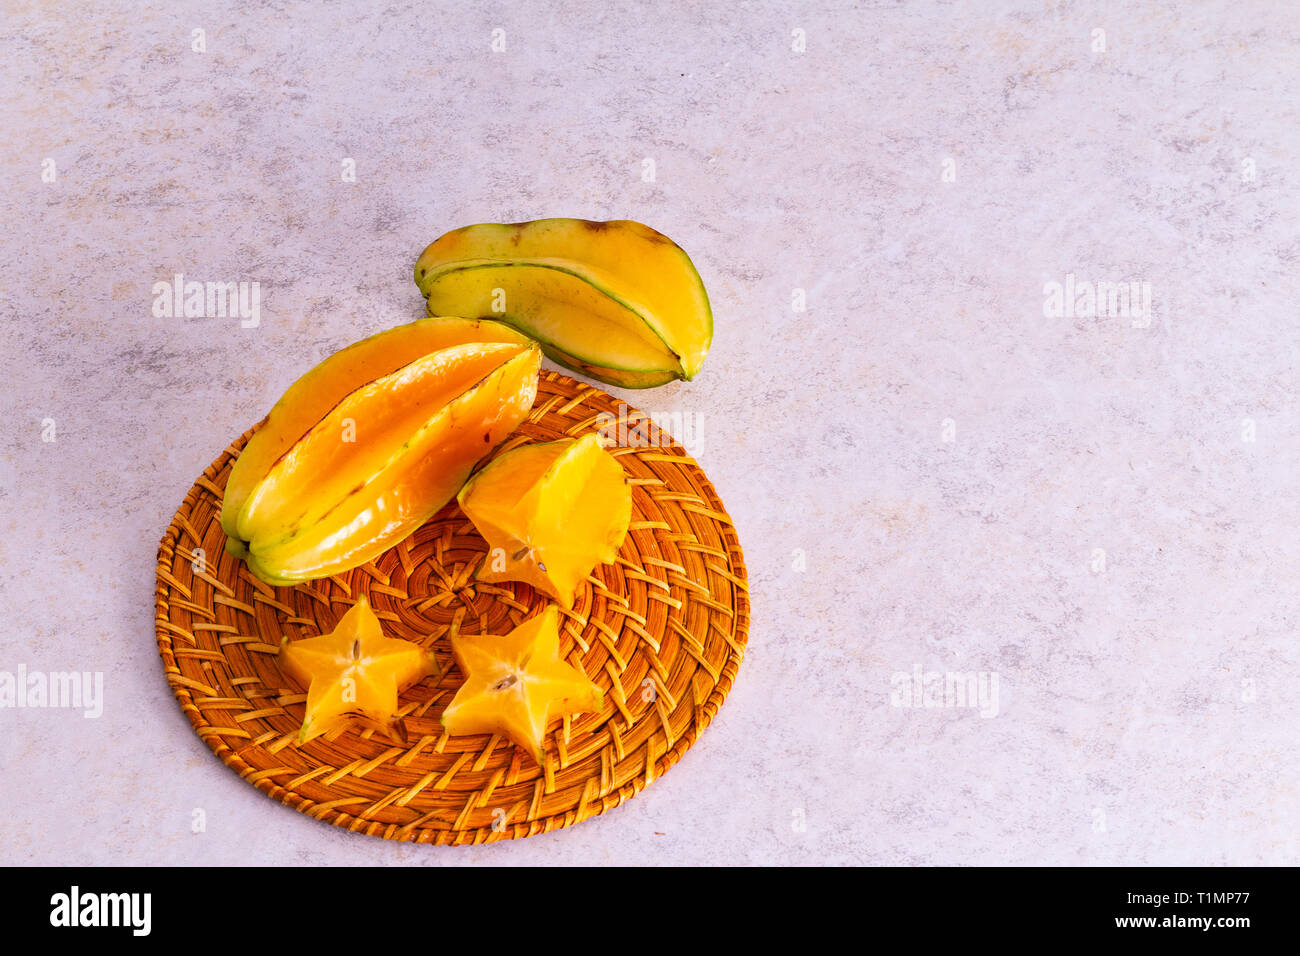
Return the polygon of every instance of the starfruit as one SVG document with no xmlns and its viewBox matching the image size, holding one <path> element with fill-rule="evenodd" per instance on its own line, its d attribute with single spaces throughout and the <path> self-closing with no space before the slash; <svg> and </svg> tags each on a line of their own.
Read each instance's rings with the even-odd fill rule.
<svg viewBox="0 0 1300 956">
<path fill-rule="evenodd" d="M 713 319 L 704 284 L 687 254 L 665 235 L 641 223 L 625 220 L 603 222 L 558 218 L 515 224 L 475 224 L 446 233 L 428 246 L 416 262 L 415 275 L 430 315 L 476 316 L 503 321 L 538 341 L 550 359 L 605 383 L 631 388 L 653 387 L 677 379 L 690 379 L 699 371 L 712 343 Z"/>
<path fill-rule="evenodd" d="M 438 669 L 433 653 L 412 642 L 383 636 L 380 623 L 363 594 L 329 635 L 295 641 L 284 638 L 278 655 L 282 671 L 307 690 L 305 714 L 299 737 L 300 743 L 356 723 L 400 738 L 404 736 L 396 718 L 399 693 Z"/>
<path fill-rule="evenodd" d="M 426 320 L 382 333 L 328 358 L 291 387 L 252 437 L 231 472 L 221 520 L 228 537 L 227 549 L 246 560 L 252 572 L 269 583 L 280 584 L 329 576 L 368 562 L 415 530 L 452 498 L 476 463 L 513 431 L 527 414 L 535 398 L 540 357 L 537 347 L 512 331 L 493 324 L 455 320 L 442 329 L 438 320 Z"/>
<path fill-rule="evenodd" d="M 597 711 L 602 707 L 603 691 L 582 672 L 559 658 L 558 610 L 551 604 L 541 615 L 535 616 L 503 636 L 460 636 L 451 638 L 452 652 L 466 680 L 442 714 L 442 722 L 449 735 L 482 734 L 504 734 L 542 763 L 545 732 L 551 721 L 567 715 Z"/>
<path fill-rule="evenodd" d="M 524 445 L 502 453 L 467 482 L 458 495 L 459 504 L 492 549 L 477 570 L 477 579 L 492 582 L 511 580 L 526 582 L 571 609 L 577 589 L 598 563 L 613 563 L 629 528 L 633 500 L 622 466 L 603 448 L 597 435 L 591 432 L 581 438 Z"/>
</svg>

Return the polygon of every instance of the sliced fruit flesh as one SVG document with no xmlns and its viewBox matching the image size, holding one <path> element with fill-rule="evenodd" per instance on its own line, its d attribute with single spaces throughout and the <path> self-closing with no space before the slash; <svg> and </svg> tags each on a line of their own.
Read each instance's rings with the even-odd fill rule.
<svg viewBox="0 0 1300 956">
<path fill-rule="evenodd" d="M 522 581 L 555 598 L 567 607 L 572 606 L 572 588 L 557 587 L 553 574 L 561 574 L 566 581 L 572 576 L 565 561 L 549 564 L 540 553 L 541 538 L 535 534 L 532 520 L 542 480 L 572 441 L 563 440 L 557 442 L 537 443 L 513 449 L 490 463 L 463 488 L 458 497 L 462 508 L 492 549 L 478 569 L 477 578 L 484 581 Z"/>
<path fill-rule="evenodd" d="M 669 372 L 679 378 L 683 373 L 680 360 L 649 328 L 638 314 L 580 275 L 581 264 L 476 260 L 452 264 L 429 277 L 424 288 L 430 314 L 453 310 L 489 315 L 562 352 L 614 369 L 645 372 Z M 505 312 L 494 312 L 503 293 Z"/>
<path fill-rule="evenodd" d="M 237 519 L 250 493 L 285 452 L 348 395 L 365 384 L 393 372 L 427 354 L 456 345 L 478 342 L 501 342 L 525 346 L 527 339 L 516 331 L 498 323 L 452 317 L 421 320 L 381 332 L 329 356 L 291 385 L 246 443 L 226 483 L 221 520 L 222 526 L 228 536 L 238 538 Z"/>
<path fill-rule="evenodd" d="M 541 543 L 536 549 L 536 560 L 545 565 L 546 573 L 571 605 L 577 587 L 598 563 L 613 563 L 626 534 L 631 514 L 631 496 L 622 467 L 603 448 L 595 435 L 589 434 L 566 448 L 539 483 L 530 529 L 532 538 Z"/>
<path fill-rule="evenodd" d="M 559 655 L 558 612 L 553 604 L 544 613 L 525 622 L 504 636 L 452 637 L 453 654 L 466 680 L 441 717 L 449 735 L 503 733 L 541 762 L 546 729 L 551 721 L 561 716 L 600 710 L 604 693 L 580 670 L 564 662 Z"/>
<path fill-rule="evenodd" d="M 688 255 L 666 236 L 638 222 L 623 220 L 600 222 L 568 218 L 556 218 L 516 224 L 478 224 L 449 232 L 430 245 L 417 261 L 415 279 L 423 290 L 428 277 L 446 265 L 460 260 L 491 259 L 504 261 L 545 260 L 570 262 L 577 272 L 612 277 L 596 283 L 637 309 L 670 351 L 680 357 L 685 378 L 696 375 L 710 347 L 712 336 L 712 314 L 702 281 Z M 604 364 L 579 352 L 570 353 L 597 365 Z"/>
<path fill-rule="evenodd" d="M 548 495 L 544 492 L 540 497 L 536 523 L 539 534 L 553 537 L 564 548 L 572 539 L 568 530 L 583 526 L 583 517 L 589 514 L 605 516 L 603 523 L 591 525 L 592 536 L 582 546 L 591 545 L 602 563 L 614 563 L 630 523 L 632 502 L 623 467 L 604 450 L 594 435 L 588 435 L 576 443 L 542 480 L 544 485 L 567 483 L 579 480 L 566 475 L 568 469 L 581 476 L 582 493 L 580 497 L 566 495 L 561 491 Z"/>
<path fill-rule="evenodd" d="M 456 346 L 426 355 L 386 376 L 365 385 L 350 394 L 285 453 L 250 494 L 239 517 L 238 530 L 241 539 L 263 549 L 318 521 L 329 507 L 361 491 L 396 458 L 404 455 L 411 436 L 456 398 L 464 394 L 513 357 L 525 353 L 531 346 L 480 343 Z"/>
<path fill-rule="evenodd" d="M 279 660 L 282 670 L 307 690 L 307 702 L 299 740 L 303 742 L 358 721 L 386 729 L 394 722 L 400 691 L 437 670 L 432 654 L 412 642 L 384 636 L 378 620 L 363 595 L 329 635 L 290 642 L 281 645 Z"/>
<path fill-rule="evenodd" d="M 477 577 L 487 582 L 522 580 L 571 608 L 577 588 L 599 562 L 612 563 L 626 535 L 631 515 L 631 493 L 621 466 L 602 447 L 595 433 L 580 438 L 514 448 L 491 462 L 463 488 L 458 498 L 462 507 L 493 550 L 478 568 Z"/>
<path fill-rule="evenodd" d="M 406 454 L 373 480 L 364 491 L 347 497 L 315 524 L 263 547 L 254 541 L 250 558 L 255 573 L 274 584 L 328 576 L 369 561 L 419 527 L 452 499 L 478 461 L 512 432 L 527 417 L 535 399 L 541 352 L 532 346 L 492 372 L 480 384 L 454 400 L 410 438 Z"/>
</svg>

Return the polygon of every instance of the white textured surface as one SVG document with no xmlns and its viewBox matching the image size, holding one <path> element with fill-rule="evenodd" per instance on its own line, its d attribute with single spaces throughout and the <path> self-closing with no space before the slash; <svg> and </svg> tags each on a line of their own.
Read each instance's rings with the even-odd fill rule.
<svg viewBox="0 0 1300 956">
<path fill-rule="evenodd" d="M 1290 3 L 1053 2 L 662 5 L 485 6 L 334 4 L 319 10 L 250 1 L 223 15 L 207 4 L 115 2 L 104 12 L 7 2 L 0 45 L 4 422 L 0 494 L 0 669 L 102 670 L 107 704 L 97 721 L 64 711 L 0 710 L 0 862 L 187 863 L 1294 863 L 1298 852 L 1296 583 L 1300 575 L 1297 406 L 1300 7 Z M 343 345 L 422 311 L 409 270 L 426 242 L 456 225 L 557 215 L 642 219 L 690 251 L 711 290 L 717 324 L 714 350 L 697 381 L 633 396 L 642 408 L 702 416 L 701 460 L 737 521 L 753 581 L 751 651 L 720 717 L 678 766 L 623 808 L 555 835 L 466 850 L 393 845 L 321 825 L 266 798 L 224 767 L 193 733 L 163 680 L 152 631 L 155 544 L 195 476 L 305 369 Z M 201 280 L 259 280 L 262 322 L 153 318 L 151 286 L 179 272 Z M 1043 317 L 1043 284 L 1078 278 L 1151 283 L 1154 320 Z M 923 670 L 997 672 L 999 713 L 891 707 L 892 675 Z M 356 159 L 357 183 L 340 182 L 342 158 Z M 206 833 L 190 832 L 194 807 L 207 812 Z M 791 312 L 793 289 L 806 289 L 807 312 Z M 191 52 L 194 27 L 206 29 L 206 53 Z M 1093 28 L 1106 30 L 1106 53 L 1091 51 Z M 43 159 L 56 160 L 57 182 L 41 181 Z"/>
</svg>

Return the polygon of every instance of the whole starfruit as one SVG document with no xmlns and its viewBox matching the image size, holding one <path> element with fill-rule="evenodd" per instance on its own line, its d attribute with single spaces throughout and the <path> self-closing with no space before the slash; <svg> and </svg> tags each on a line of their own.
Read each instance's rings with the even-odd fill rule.
<svg viewBox="0 0 1300 956">
<path fill-rule="evenodd" d="M 514 224 L 480 223 L 446 233 L 427 247 L 416 262 L 415 277 L 430 316 L 474 316 L 506 322 L 538 342 L 551 360 L 610 385 L 643 389 L 696 375 L 712 345 L 713 319 L 704 284 L 687 254 L 666 236 L 641 223 L 625 220 L 598 222 L 564 217 Z"/>
</svg>

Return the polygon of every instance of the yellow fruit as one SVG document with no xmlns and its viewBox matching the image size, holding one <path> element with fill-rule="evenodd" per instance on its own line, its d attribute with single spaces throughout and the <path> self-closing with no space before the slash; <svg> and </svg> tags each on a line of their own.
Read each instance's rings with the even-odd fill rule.
<svg viewBox="0 0 1300 956">
<path fill-rule="evenodd" d="M 226 486 L 221 517 L 222 528 L 231 539 L 238 540 L 236 521 L 250 493 L 271 467 L 305 433 L 351 392 L 375 379 L 387 375 L 429 353 L 456 345 L 480 342 L 502 342 L 525 346 L 527 337 L 499 323 L 452 318 L 420 320 L 376 334 L 330 356 L 291 385 L 249 439 L 233 467 Z"/>
<path fill-rule="evenodd" d="M 459 504 L 492 549 L 477 571 L 478 579 L 491 582 L 510 580 L 524 581 L 571 609 L 577 589 L 598 563 L 614 563 L 631 521 L 632 497 L 622 466 L 603 448 L 594 432 L 579 439 L 524 445 L 500 455 L 467 482 L 458 495 Z"/>
<path fill-rule="evenodd" d="M 476 463 L 513 431 L 528 413 L 535 397 L 540 354 L 535 345 L 513 341 L 473 341 L 430 351 L 349 391 L 262 469 L 262 465 L 282 440 L 255 449 L 255 480 L 239 472 L 243 457 L 234 466 L 242 503 L 235 512 L 236 499 L 228 500 L 222 523 L 233 536 L 226 548 L 245 559 L 253 572 L 268 583 L 281 584 L 329 576 L 366 563 L 414 531 L 452 498 Z M 263 428 L 276 424 L 278 436 L 310 417 L 283 399 Z M 335 355 L 313 373 L 325 392 L 337 391 L 348 377 L 332 365 L 342 361 Z M 407 349 L 428 342 L 429 325 L 407 332 L 417 343 L 396 336 Z M 302 401 L 320 408 L 318 391 L 296 387 Z"/>
<path fill-rule="evenodd" d="M 355 723 L 400 737 L 404 736 L 396 722 L 399 693 L 427 675 L 438 672 L 433 653 L 409 641 L 384 637 L 378 620 L 363 594 L 329 635 L 291 642 L 286 636 L 280 648 L 279 661 L 282 671 L 308 690 L 305 714 L 299 737 L 300 743 Z"/>
<path fill-rule="evenodd" d="M 452 651 L 466 680 L 442 715 L 442 721 L 449 735 L 504 734 L 542 763 L 545 733 L 550 722 L 562 716 L 600 710 L 604 692 L 583 673 L 559 658 L 558 611 L 552 604 L 542 614 L 527 621 L 504 636 L 451 637 Z"/>
<path fill-rule="evenodd" d="M 688 255 L 666 236 L 638 222 L 623 220 L 604 222 L 556 218 L 516 224 L 477 224 L 448 232 L 426 248 L 416 264 L 415 279 L 425 297 L 429 315 L 467 315 L 500 320 L 537 340 L 552 360 L 607 383 L 630 388 L 650 387 L 695 376 L 709 351 L 713 328 L 711 309 L 703 284 Z"/>
</svg>

